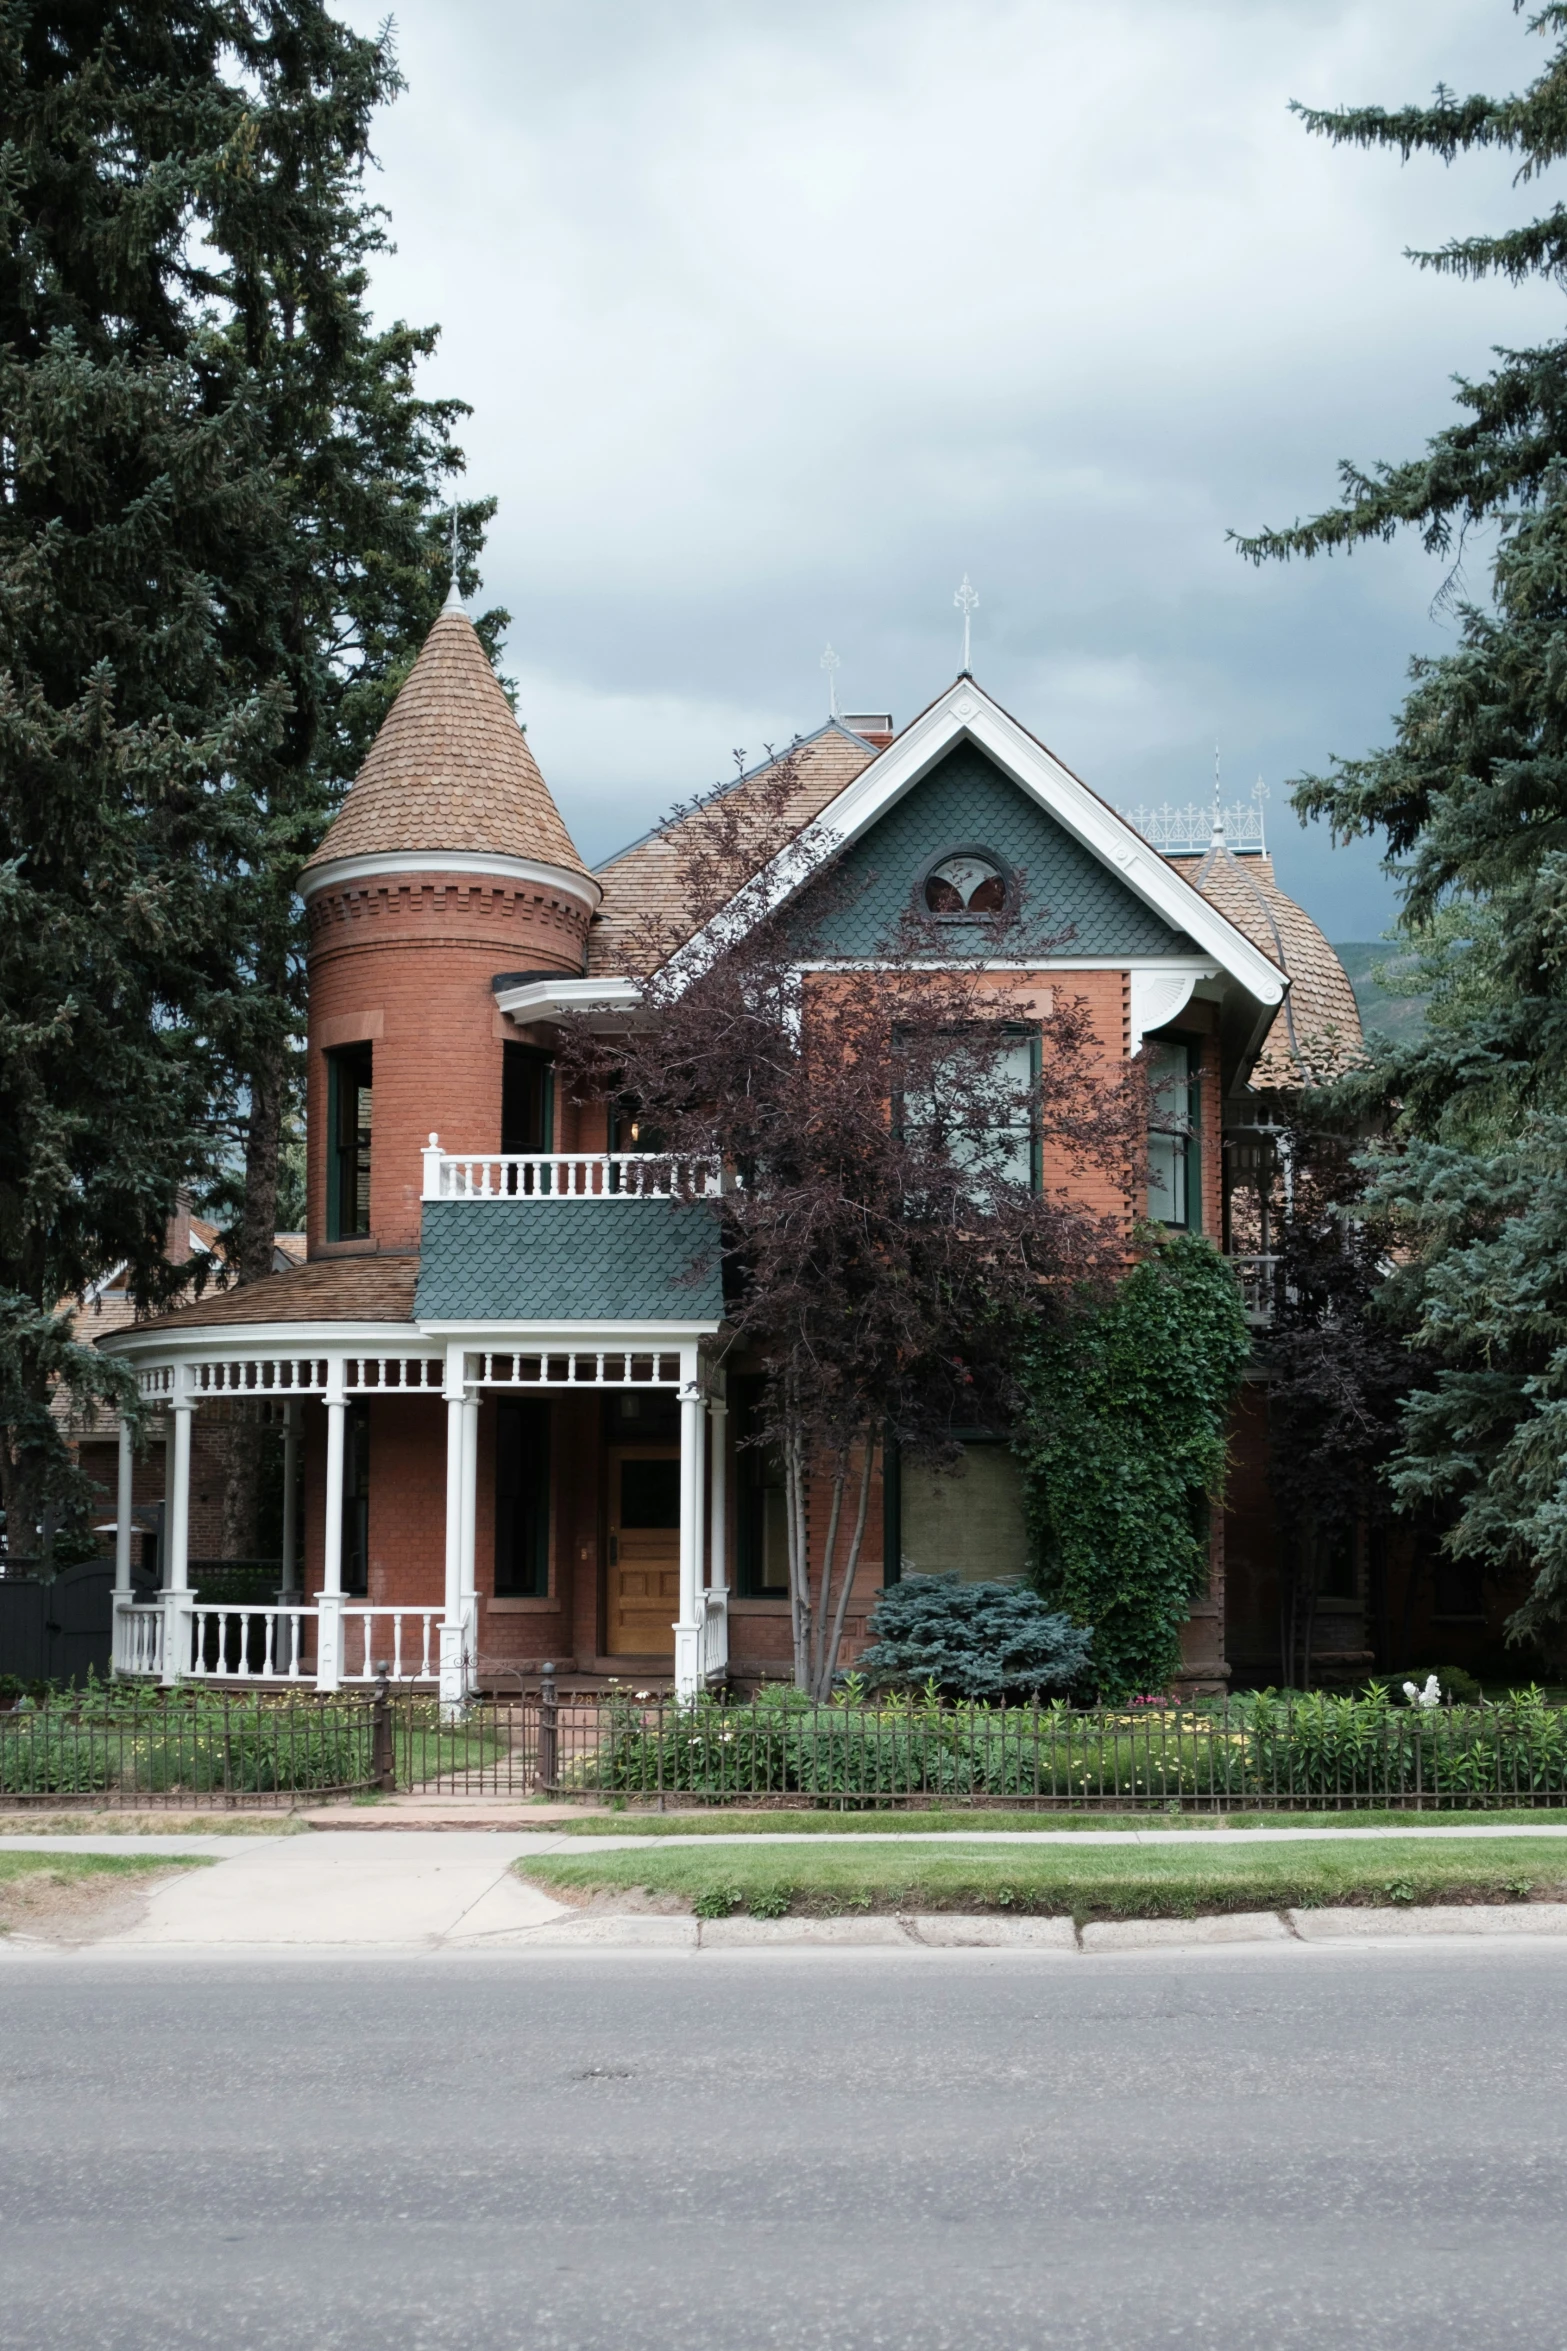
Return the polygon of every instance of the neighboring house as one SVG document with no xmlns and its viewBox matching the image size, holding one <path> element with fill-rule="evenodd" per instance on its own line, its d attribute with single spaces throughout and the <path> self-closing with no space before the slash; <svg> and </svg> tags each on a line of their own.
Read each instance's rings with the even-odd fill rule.
<svg viewBox="0 0 1567 2351">
<path fill-rule="evenodd" d="M 634 1192 L 607 1104 L 583 1110 L 553 1095 L 554 1025 L 570 1011 L 622 1026 L 635 1001 L 626 943 L 649 910 L 678 916 L 677 849 L 660 833 L 588 871 L 459 603 L 449 598 L 325 841 L 302 877 L 311 940 L 306 1261 L 103 1340 L 136 1368 L 167 1429 L 170 1500 L 164 1601 L 121 1611 L 120 1669 L 172 1677 L 191 1668 L 339 1684 L 389 1666 L 455 1696 L 555 1663 L 586 1676 L 667 1677 L 686 1692 L 725 1671 L 745 1679 L 788 1672 L 789 1622 L 776 1504 L 758 1451 L 735 1444 L 747 1392 L 712 1369 L 723 1313 L 716 1271 L 704 1287 L 687 1278 L 705 1210 Z M 1266 1315 L 1271 1106 L 1359 1041 L 1353 994 L 1325 939 L 1275 884 L 1269 862 L 1213 839 L 1201 856 L 1162 855 L 964 674 L 909 726 L 834 719 L 792 753 L 801 852 L 857 860 L 865 878 L 834 947 L 851 958 L 954 856 L 1021 871 L 1070 943 L 1017 982 L 1068 985 L 1088 1003 L 1103 1051 L 1120 1059 L 1154 1043 L 1167 1078 L 1188 1088 L 1192 1134 L 1161 1145 L 1165 1184 L 1151 1212 L 1207 1232 L 1241 1258 L 1254 1315 Z M 282 1609 L 238 1626 L 189 1625 L 192 1421 L 236 1402 L 283 1413 L 289 1495 L 302 1489 L 303 1557 L 281 1559 Z M 1006 1448 L 975 1446 L 959 1481 L 892 1465 L 848 1622 L 850 1656 L 879 1585 L 902 1572 L 1013 1573 L 1024 1564 L 1020 1491 Z M 1216 1527 L 1210 1590 L 1194 1605 L 1185 1651 L 1189 1687 L 1222 1688 L 1226 1675 L 1224 1530 Z"/>
</svg>

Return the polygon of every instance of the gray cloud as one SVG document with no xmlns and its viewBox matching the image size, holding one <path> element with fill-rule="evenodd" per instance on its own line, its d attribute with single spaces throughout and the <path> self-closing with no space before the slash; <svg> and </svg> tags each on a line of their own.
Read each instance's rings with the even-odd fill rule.
<svg viewBox="0 0 1567 2351">
<path fill-rule="evenodd" d="M 1519 86 L 1542 55 L 1503 0 L 766 0 L 410 0 L 397 31 L 409 88 L 377 140 L 400 251 L 378 271 L 378 303 L 446 330 L 429 382 L 472 400 L 468 483 L 501 496 L 485 591 L 515 614 L 509 650 L 533 744 L 585 852 L 601 856 L 747 751 L 817 724 L 826 704 L 818 654 L 835 642 L 845 707 L 914 712 L 951 679 L 959 652 L 952 591 L 966 569 L 981 590 L 974 663 L 983 682 L 1099 790 L 1121 803 L 1205 794 L 1216 737 L 1237 790 L 1268 777 L 1282 878 L 1337 939 L 1376 934 L 1393 905 L 1374 853 L 1296 831 L 1281 804 L 1285 779 L 1384 739 L 1409 654 L 1452 640 L 1429 606 L 1442 574 L 1412 546 L 1260 574 L 1239 562 L 1223 536 L 1325 503 L 1339 455 L 1402 457 L 1449 416 L 1449 374 L 1483 370 L 1489 346 L 1556 331 L 1557 296 L 1453 286 L 1410 269 L 1400 251 L 1517 215 L 1505 163 L 1440 167 L 1330 151 L 1290 121 L 1287 100 L 1405 102 L 1444 79 L 1461 88 Z"/>
</svg>

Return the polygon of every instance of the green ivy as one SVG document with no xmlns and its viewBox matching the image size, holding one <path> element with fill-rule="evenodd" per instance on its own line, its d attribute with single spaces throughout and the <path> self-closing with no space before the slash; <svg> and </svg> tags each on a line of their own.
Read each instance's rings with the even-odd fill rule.
<svg viewBox="0 0 1567 2351">
<path fill-rule="evenodd" d="M 1060 1329 L 1038 1331 L 1027 1343 L 1022 1375 L 1023 1408 L 1013 1440 L 1025 1469 L 1036 1587 L 1047 1601 L 1093 1631 L 1093 1668 L 1102 1696 L 1113 1701 L 1135 1691 L 1164 1689 L 1180 1664 L 1180 1628 L 1206 1579 L 1208 1508 L 1223 1492 L 1228 1411 L 1249 1352 L 1249 1338 L 1234 1273 L 1209 1240 L 1148 1230 L 1138 1236 L 1145 1253 L 1107 1301 Z"/>
</svg>

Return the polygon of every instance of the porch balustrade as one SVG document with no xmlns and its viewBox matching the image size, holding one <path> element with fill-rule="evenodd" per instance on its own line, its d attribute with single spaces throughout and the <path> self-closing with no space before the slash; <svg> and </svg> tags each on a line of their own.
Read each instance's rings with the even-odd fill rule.
<svg viewBox="0 0 1567 2351">
<path fill-rule="evenodd" d="M 115 1672 L 126 1677 L 321 1687 L 319 1630 L 323 1616 L 336 1614 L 341 1626 L 337 1684 L 370 1684 L 385 1671 L 392 1682 L 435 1682 L 439 1677 L 441 1608 L 344 1605 L 335 1610 L 304 1601 L 267 1605 L 204 1606 L 187 1594 L 162 1594 L 153 1600 L 116 1602 L 112 1659 Z M 165 1670 L 171 1660 L 178 1660 L 178 1674 Z"/>
<path fill-rule="evenodd" d="M 678 1159 L 656 1154 L 453 1154 L 442 1151 L 434 1135 L 424 1153 L 423 1198 L 427 1201 L 533 1198 L 694 1200 L 717 1197 L 726 1189 L 722 1169 L 716 1160 Z"/>
<path fill-rule="evenodd" d="M 1245 1317 L 1253 1327 L 1264 1328 L 1271 1324 L 1275 1310 L 1279 1260 L 1272 1254 L 1236 1254 L 1229 1259 L 1240 1284 Z"/>
</svg>

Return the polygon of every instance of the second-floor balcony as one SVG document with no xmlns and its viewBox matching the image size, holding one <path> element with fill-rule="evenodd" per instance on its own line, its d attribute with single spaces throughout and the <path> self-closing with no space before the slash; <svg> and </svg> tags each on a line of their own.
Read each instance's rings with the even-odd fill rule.
<svg viewBox="0 0 1567 2351">
<path fill-rule="evenodd" d="M 522 1198 L 595 1200 L 632 1198 L 686 1201 L 718 1197 L 727 1187 L 720 1162 L 649 1153 L 455 1153 L 444 1150 L 434 1134 L 423 1154 L 422 1199 L 428 1201 L 511 1199 Z"/>
</svg>

